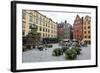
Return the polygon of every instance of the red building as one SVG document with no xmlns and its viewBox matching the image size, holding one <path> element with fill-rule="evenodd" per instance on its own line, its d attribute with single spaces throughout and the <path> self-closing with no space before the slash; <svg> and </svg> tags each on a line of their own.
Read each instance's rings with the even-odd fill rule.
<svg viewBox="0 0 100 73">
<path fill-rule="evenodd" d="M 83 37 L 83 16 L 81 19 L 79 15 L 77 15 L 74 21 L 73 28 L 73 39 L 75 39 L 79 41 L 82 41 Z"/>
</svg>

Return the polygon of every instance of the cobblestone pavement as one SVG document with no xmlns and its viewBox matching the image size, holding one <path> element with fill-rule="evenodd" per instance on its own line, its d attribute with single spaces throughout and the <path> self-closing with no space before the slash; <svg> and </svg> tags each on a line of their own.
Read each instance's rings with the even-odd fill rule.
<svg viewBox="0 0 100 73">
<path fill-rule="evenodd" d="M 68 61 L 66 60 L 65 60 L 63 55 L 61 56 L 57 56 L 59 57 L 52 56 L 52 53 L 53 49 L 58 48 L 56 47 L 61 47 L 57 44 L 53 44 L 53 47 L 51 48 L 47 48 L 47 50 L 44 49 L 43 51 L 40 51 L 37 49 L 30 50 L 22 53 L 22 61 L 25 62 L 40 62 L 53 61 Z M 91 49 L 90 51 L 91 48 L 89 44 L 87 47 L 81 47 L 82 50 L 80 55 L 76 57 L 78 58 L 75 60 L 84 60 L 91 59 Z"/>
</svg>

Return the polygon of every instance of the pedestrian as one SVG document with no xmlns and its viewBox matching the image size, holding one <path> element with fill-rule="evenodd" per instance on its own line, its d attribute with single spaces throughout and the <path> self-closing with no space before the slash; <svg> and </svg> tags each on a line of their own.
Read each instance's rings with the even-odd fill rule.
<svg viewBox="0 0 100 73">
<path fill-rule="evenodd" d="M 45 40 L 44 43 L 45 50 L 47 50 L 47 42 Z"/>
</svg>

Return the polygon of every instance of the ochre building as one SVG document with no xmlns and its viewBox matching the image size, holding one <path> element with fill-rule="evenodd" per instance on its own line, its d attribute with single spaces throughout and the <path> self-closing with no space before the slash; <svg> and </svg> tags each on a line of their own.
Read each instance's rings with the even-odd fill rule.
<svg viewBox="0 0 100 73">
<path fill-rule="evenodd" d="M 30 31 L 30 26 L 32 25 L 36 25 L 38 28 L 37 32 L 41 34 L 41 38 L 57 38 L 57 23 L 55 22 L 50 18 L 49 18 L 35 10 L 22 10 L 22 25 L 23 29 L 22 27 L 23 32 L 23 36 L 26 36 Z"/>
<path fill-rule="evenodd" d="M 86 16 L 83 21 L 83 41 L 87 43 L 91 43 L 91 17 L 90 16 Z"/>
</svg>

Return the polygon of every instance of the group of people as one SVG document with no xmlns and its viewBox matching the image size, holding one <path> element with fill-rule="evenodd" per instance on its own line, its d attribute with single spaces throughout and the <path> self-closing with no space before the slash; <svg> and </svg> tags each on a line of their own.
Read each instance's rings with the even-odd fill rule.
<svg viewBox="0 0 100 73">
<path fill-rule="evenodd" d="M 46 41 L 44 43 L 40 43 L 37 45 L 37 49 L 41 50 L 39 51 L 47 50 L 47 47 L 48 45 Z"/>
<path fill-rule="evenodd" d="M 59 41 L 59 45 L 61 46 L 65 46 L 70 47 L 70 46 L 77 47 L 82 47 L 80 46 L 86 47 L 87 45 L 87 43 L 86 42 L 74 41 L 68 41 L 70 40 L 66 41 L 61 41 L 63 40 Z"/>
</svg>

